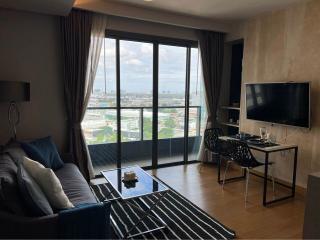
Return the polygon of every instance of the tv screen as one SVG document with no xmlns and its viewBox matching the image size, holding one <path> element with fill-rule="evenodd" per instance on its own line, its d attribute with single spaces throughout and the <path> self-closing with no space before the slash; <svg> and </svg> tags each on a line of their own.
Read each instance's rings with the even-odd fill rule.
<svg viewBox="0 0 320 240">
<path fill-rule="evenodd" d="M 310 128 L 310 85 L 307 81 L 306 83 L 274 83 L 252 84 L 246 84 L 246 105 L 247 119 L 262 121 L 286 125 L 289 125 L 301 127 Z"/>
</svg>

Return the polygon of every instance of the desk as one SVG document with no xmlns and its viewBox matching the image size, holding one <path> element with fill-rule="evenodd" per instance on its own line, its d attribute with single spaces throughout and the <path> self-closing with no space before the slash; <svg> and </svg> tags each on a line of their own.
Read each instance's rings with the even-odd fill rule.
<svg viewBox="0 0 320 240">
<path fill-rule="evenodd" d="M 296 172 L 297 168 L 297 164 L 298 146 L 296 145 L 290 145 L 280 144 L 276 146 L 266 147 L 260 147 L 256 145 L 254 145 L 248 144 L 249 148 L 257 151 L 262 152 L 265 154 L 265 163 L 264 174 L 263 179 L 264 177 L 263 198 L 263 205 L 266 206 L 270 204 L 291 198 L 295 197 Z M 290 186 L 277 182 L 276 183 L 280 184 L 283 186 L 291 189 L 291 194 L 288 195 L 280 198 L 275 199 L 271 201 L 267 201 L 267 192 L 268 172 L 269 154 L 271 153 L 283 151 L 292 150 L 293 149 L 294 151 L 294 163 L 292 175 L 292 182 L 291 186 Z M 222 180 L 220 179 L 221 165 L 220 159 L 218 162 L 218 183 L 221 184 Z M 223 136 L 218 139 L 227 141 L 228 140 L 240 140 L 238 139 L 226 136 Z M 229 181 L 232 180 L 239 178 L 245 178 L 245 173 L 243 176 L 235 178 L 228 179 Z"/>
</svg>

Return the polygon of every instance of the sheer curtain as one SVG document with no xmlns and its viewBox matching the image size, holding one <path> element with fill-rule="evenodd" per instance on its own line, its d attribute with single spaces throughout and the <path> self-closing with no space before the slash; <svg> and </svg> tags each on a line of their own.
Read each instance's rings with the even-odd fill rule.
<svg viewBox="0 0 320 240">
<path fill-rule="evenodd" d="M 88 57 L 88 62 L 86 74 L 86 86 L 84 100 L 84 106 L 86 111 L 89 102 L 90 96 L 92 92 L 94 81 L 96 74 L 100 56 L 102 45 L 105 37 L 105 33 L 107 25 L 107 16 L 99 14 L 94 14 L 92 20 L 91 39 Z M 90 178 L 94 178 L 94 173 L 92 163 L 88 149 L 86 144 L 86 153 L 88 157 L 88 166 L 89 174 Z M 85 114 L 84 110 L 82 117 L 82 121 Z M 82 131 L 82 138 L 85 139 L 83 133 Z"/>
<path fill-rule="evenodd" d="M 69 151 L 73 156 L 74 161 L 84 176 L 88 181 L 93 175 L 92 164 L 84 136 L 82 130 L 81 123 L 84 117 L 92 89 L 102 45 L 105 36 L 106 22 L 106 17 L 102 15 L 98 15 L 85 11 L 73 9 L 67 17 L 61 17 L 62 50 L 64 63 L 64 82 L 66 109 L 68 118 L 69 144 Z"/>
<path fill-rule="evenodd" d="M 200 51 L 201 57 L 202 69 L 204 84 L 205 99 L 207 110 L 207 114 L 206 129 L 217 126 L 217 115 L 218 103 L 220 94 L 221 86 L 223 65 L 224 49 L 224 40 L 225 34 L 223 33 L 208 31 L 200 31 L 199 38 Z M 198 159 L 203 162 L 208 161 L 208 157 L 205 153 L 205 149 L 203 139 L 205 138 L 203 133 Z"/>
</svg>

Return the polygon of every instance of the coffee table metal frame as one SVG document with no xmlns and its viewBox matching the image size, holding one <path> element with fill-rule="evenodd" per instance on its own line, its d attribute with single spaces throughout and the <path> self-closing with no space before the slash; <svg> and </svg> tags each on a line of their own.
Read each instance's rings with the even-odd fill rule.
<svg viewBox="0 0 320 240">
<path fill-rule="evenodd" d="M 121 238 L 128 239 L 126 238 L 131 238 L 163 229 L 167 227 L 167 225 L 161 218 L 158 214 L 153 211 L 160 203 L 162 201 L 169 191 L 169 187 L 168 189 L 167 186 L 165 190 L 157 191 L 151 193 L 132 196 L 134 197 L 123 198 L 122 195 L 113 184 L 112 181 L 109 181 L 107 176 L 104 175 L 103 172 L 120 170 L 119 168 L 103 171 L 101 173 L 105 179 L 109 182 L 112 187 L 112 191 L 110 192 L 108 196 L 113 195 L 111 194 L 115 192 L 121 197 L 109 199 L 108 200 L 106 196 L 106 201 L 110 201 L 111 203 L 115 201 L 119 201 L 123 204 L 127 204 L 128 206 L 132 207 L 143 215 L 139 219 L 134 225 L 130 227 L 128 231 L 124 234 L 121 232 L 113 218 L 111 220 L 114 226 Z M 134 234 L 129 233 L 136 229 L 139 224 L 143 222 L 147 217 L 151 218 L 161 226 Z M 154 202 L 150 207 L 141 197 L 153 195 L 154 194 L 159 194 L 160 196 L 155 203 Z M 136 199 L 138 198 L 148 209 L 147 211 L 142 210 L 141 208 L 129 202 L 129 200 Z M 164 186 L 163 184 L 153 177 L 150 174 L 143 170 L 146 175 L 147 175 L 155 181 Z M 124 167 L 122 169 L 131 168 L 129 167 Z M 131 166 L 134 167 L 139 167 L 137 166 Z"/>
</svg>

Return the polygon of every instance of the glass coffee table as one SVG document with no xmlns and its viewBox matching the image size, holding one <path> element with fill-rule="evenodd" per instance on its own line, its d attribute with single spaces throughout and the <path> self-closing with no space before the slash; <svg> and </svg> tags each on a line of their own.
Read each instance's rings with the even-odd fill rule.
<svg viewBox="0 0 320 240">
<path fill-rule="evenodd" d="M 140 212 L 142 215 L 125 234 L 118 231 L 122 238 L 130 238 L 162 229 L 167 226 L 165 222 L 153 211 L 159 204 L 163 199 L 170 189 L 153 177 L 141 168 L 138 166 L 129 167 L 115 169 L 111 170 L 103 171 L 101 173 L 104 177 L 111 185 L 113 191 L 117 192 L 120 197 L 112 199 L 107 199 L 110 201 L 119 201 L 132 207 L 138 212 Z M 158 222 L 158 227 L 142 232 L 131 234 L 131 232 L 137 228 L 138 224 L 142 223 L 146 218 L 152 218 L 153 220 Z M 134 171 L 137 177 L 137 182 L 124 182 L 123 177 L 125 172 L 129 172 Z M 146 203 L 141 197 L 146 196 L 152 195 L 153 194 L 158 194 L 159 198 L 151 205 Z M 136 198 L 140 198 L 138 199 L 145 205 L 147 209 L 143 210 L 139 207 L 129 201 Z"/>
</svg>

